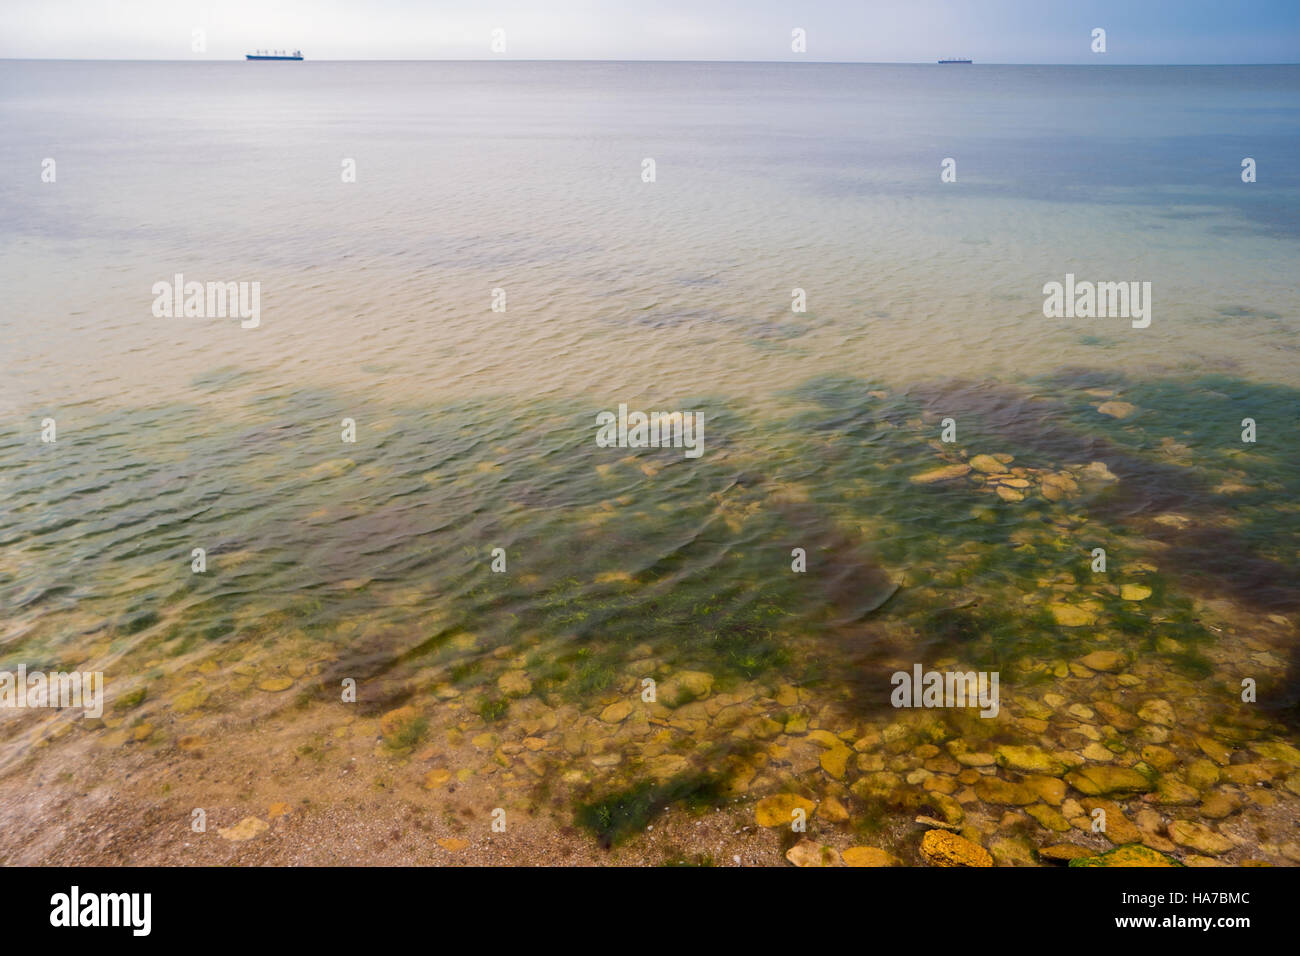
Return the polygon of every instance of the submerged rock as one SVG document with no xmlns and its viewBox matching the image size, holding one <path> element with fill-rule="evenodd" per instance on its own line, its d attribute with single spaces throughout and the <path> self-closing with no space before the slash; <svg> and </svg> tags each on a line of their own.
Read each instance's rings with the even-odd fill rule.
<svg viewBox="0 0 1300 956">
<path fill-rule="evenodd" d="M 1070 627 L 1090 626 L 1096 623 L 1096 615 L 1082 607 L 1061 603 L 1054 603 L 1047 606 L 1055 621 L 1059 626 Z"/>
<path fill-rule="evenodd" d="M 1046 829 L 1062 833 L 1067 832 L 1071 829 L 1071 824 L 1059 811 L 1045 804 L 1039 803 L 1027 807 L 1026 812 L 1037 821 L 1040 825 Z"/>
<path fill-rule="evenodd" d="M 1137 844 L 1118 847 L 1097 856 L 1072 859 L 1068 864 L 1072 867 L 1177 867 L 1182 866 L 1178 862 L 1150 848 Z"/>
<path fill-rule="evenodd" d="M 800 867 L 810 867 L 839 866 L 843 865 L 840 855 L 834 848 L 805 839 L 787 851 L 785 855 L 787 860 L 794 865 Z"/>
<path fill-rule="evenodd" d="M 981 777 L 974 786 L 975 792 L 979 799 L 987 803 L 1017 806 L 1029 805 L 1038 801 L 1038 794 L 1025 785 L 1005 781 L 993 776 Z"/>
<path fill-rule="evenodd" d="M 230 828 L 218 828 L 219 835 L 226 840 L 241 842 L 252 839 L 271 828 L 267 822 L 257 817 L 248 816 Z"/>
<path fill-rule="evenodd" d="M 993 858 L 988 851 L 964 837 L 939 829 L 931 829 L 925 834 L 921 843 L 921 853 L 931 865 L 949 867 L 993 867 Z"/>
<path fill-rule="evenodd" d="M 914 483 L 923 484 L 929 484 L 956 479 L 967 475 L 971 470 L 971 466 L 967 464 L 955 464 L 931 470 L 917 475 L 911 476 L 910 480 Z"/>
<path fill-rule="evenodd" d="M 1108 401 L 1097 406 L 1097 411 L 1101 414 L 1118 419 L 1126 418 L 1136 410 L 1136 406 L 1126 402 L 1120 401 Z"/>
<path fill-rule="evenodd" d="M 528 695 L 532 689 L 532 682 L 523 670 L 509 670 L 500 675 L 497 681 L 498 688 L 502 694 L 508 697 L 522 697 Z"/>
<path fill-rule="evenodd" d="M 1199 809 L 1201 815 L 1210 819 L 1223 819 L 1240 809 L 1241 804 L 1239 799 L 1230 794 L 1217 791 L 1206 796 Z"/>
<path fill-rule="evenodd" d="M 790 825 L 795 820 L 794 811 L 798 809 L 803 811 L 805 818 L 812 815 L 816 805 L 813 801 L 797 794 L 785 793 L 762 798 L 756 806 L 756 821 L 761 826 L 770 828 Z"/>
<path fill-rule="evenodd" d="M 633 708 L 630 702 L 623 700 L 611 704 L 602 710 L 599 718 L 606 723 L 619 723 L 625 720 L 631 713 Z"/>
<path fill-rule="evenodd" d="M 1120 671 L 1126 664 L 1125 656 L 1113 650 L 1097 650 L 1080 659 L 1080 663 L 1094 671 L 1111 672 Z"/>
<path fill-rule="evenodd" d="M 852 867 L 886 867 L 898 865 L 898 859 L 883 849 L 861 846 L 846 848 L 841 855 L 844 865 Z"/>
<path fill-rule="evenodd" d="M 1108 765 L 1089 765 L 1067 774 L 1065 778 L 1067 783 L 1083 793 L 1092 796 L 1104 795 L 1114 793 L 1129 793 L 1148 792 L 1154 789 L 1153 785 L 1145 776 L 1133 769 Z"/>
<path fill-rule="evenodd" d="M 389 746 L 398 748 L 413 745 L 415 737 L 419 736 L 422 726 L 420 715 L 416 708 L 408 705 L 395 709 L 384 714 L 379 720 L 379 732 Z"/>
<path fill-rule="evenodd" d="M 1119 481 L 1118 476 L 1111 472 L 1104 462 L 1095 461 L 1090 463 L 1079 472 L 1084 478 L 1097 481 L 1110 482 Z"/>
<path fill-rule="evenodd" d="M 1174 727 L 1176 722 L 1172 706 L 1167 700 L 1159 699 L 1154 699 L 1146 702 L 1138 709 L 1138 717 L 1148 723 L 1166 727 Z"/>
<path fill-rule="evenodd" d="M 1092 856 L 1094 851 L 1081 845 L 1069 843 L 1063 843 L 1040 848 L 1038 852 L 1039 858 L 1056 861 L 1067 861 Z"/>
<path fill-rule="evenodd" d="M 826 796 L 818 808 L 818 818 L 833 822 L 846 822 L 851 818 L 848 810 L 835 796 Z"/>
<path fill-rule="evenodd" d="M 659 690 L 659 698 L 669 707 L 677 707 L 693 701 L 706 698 L 712 690 L 714 678 L 711 673 L 700 671 L 680 671 L 663 682 Z"/>
<path fill-rule="evenodd" d="M 1168 828 L 1169 835 L 1175 843 L 1192 848 L 1203 854 L 1217 855 L 1232 849 L 1235 845 L 1230 839 L 1214 831 L 1204 824 L 1185 820 L 1175 820 Z"/>
<path fill-rule="evenodd" d="M 998 766 L 1025 773 L 1041 774 L 1051 777 L 1058 777 L 1065 773 L 1067 766 L 1037 746 L 1024 746 L 1004 745 L 996 748 L 993 755 Z"/>
</svg>

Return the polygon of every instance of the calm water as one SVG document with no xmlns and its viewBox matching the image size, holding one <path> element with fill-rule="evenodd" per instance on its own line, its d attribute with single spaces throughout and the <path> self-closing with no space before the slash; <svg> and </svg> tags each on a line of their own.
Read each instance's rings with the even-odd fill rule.
<svg viewBox="0 0 1300 956">
<path fill-rule="evenodd" d="M 862 741 L 891 721 L 889 672 L 942 659 L 1004 672 L 1005 720 L 950 728 L 937 740 L 1021 742 L 1078 753 L 1099 739 L 1068 725 L 1049 742 L 1021 723 L 1045 692 L 1083 703 L 1139 691 L 1189 708 L 1188 726 L 1232 725 L 1235 743 L 1291 738 L 1297 514 L 1296 400 L 1300 386 L 1300 69 L 532 63 L 80 63 L 0 61 L 0 342 L 0 667 L 103 669 L 116 706 L 102 725 L 7 719 L 2 762 L 13 769 L 50 738 L 114 761 L 193 733 L 223 741 L 222 761 L 256 757 L 259 744 L 230 727 L 280 728 L 290 741 L 379 736 L 413 788 L 434 763 L 517 793 L 538 777 L 586 798 L 726 766 L 732 795 L 824 786 L 800 749 L 807 727 Z M 699 410 L 707 420 L 705 456 L 596 448 L 593 414 L 618 406 Z M 1065 276 L 1153 283 L 1153 321 L 1043 318 L 1041 286 Z M 261 322 L 152 316 L 154 282 L 186 279 L 261 282 Z M 900 807 L 924 760 L 900 751 L 825 777 L 826 792 Z M 706 700 L 617 722 L 598 715 L 685 670 L 714 677 Z M 1141 683 L 1075 685 L 1067 662 L 1098 647 L 1121 649 Z M 1264 719 L 1220 712 L 1248 659 L 1284 710 Z M 1003 478 L 920 484 L 913 477 L 981 453 L 1015 456 Z M 548 741 L 530 763 L 467 742 L 486 732 Z M 332 703 L 345 676 L 360 682 L 361 720 Z M 1090 624 L 1064 628 L 1053 606 L 1081 606 Z M 1106 546 L 1113 573 L 1091 574 L 1088 553 Z M 1158 742 L 1189 763 L 1196 745 L 1176 737 Z M 955 448 L 935 441 L 947 416 L 960 424 Z M 1043 475 L 1069 477 L 1068 495 L 1043 493 Z M 808 551 L 811 574 L 789 571 L 794 547 Z M 1095 411 L 1108 399 L 1134 406 L 1119 419 Z M 1240 442 L 1242 418 L 1259 421 L 1260 442 Z M 209 572 L 190 574 L 193 547 L 208 550 Z M 1258 183 L 1240 182 L 1242 157 L 1258 161 Z M 58 443 L 39 441 L 44 417 L 57 419 Z M 358 442 L 340 442 L 340 419 L 357 421 Z M 491 549 L 506 549 L 508 572 L 490 571 Z M 939 181 L 943 158 L 956 159 L 957 183 Z M 1146 599 L 1123 598 L 1119 585 L 1144 582 Z M 808 311 L 791 312 L 792 288 L 806 289 Z M 57 182 L 40 182 L 44 158 L 57 161 Z M 1117 759 L 1138 763 L 1139 739 Z"/>
</svg>

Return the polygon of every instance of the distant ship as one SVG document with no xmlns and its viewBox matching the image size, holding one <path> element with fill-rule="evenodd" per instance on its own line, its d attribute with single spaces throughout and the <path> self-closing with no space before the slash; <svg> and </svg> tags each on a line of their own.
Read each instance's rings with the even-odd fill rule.
<svg viewBox="0 0 1300 956">
<path fill-rule="evenodd" d="M 303 60 L 303 56 L 300 50 L 296 50 L 291 52 L 285 51 L 258 51 L 254 53 L 246 54 L 246 60 L 290 60 L 299 61 Z"/>
<path fill-rule="evenodd" d="M 936 61 L 940 64 L 971 64 L 973 61 L 969 58 L 946 58 Z"/>
</svg>

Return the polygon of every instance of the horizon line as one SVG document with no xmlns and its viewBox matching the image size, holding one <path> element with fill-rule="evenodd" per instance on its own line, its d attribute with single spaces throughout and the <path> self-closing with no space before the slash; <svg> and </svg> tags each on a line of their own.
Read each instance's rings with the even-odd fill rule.
<svg viewBox="0 0 1300 956">
<path fill-rule="evenodd" d="M 831 65 L 921 65 L 1123 67 L 1224 67 L 1247 66 L 1300 66 L 1300 61 L 1286 62 L 1215 62 L 1211 63 L 1179 62 L 1036 62 L 984 61 L 965 64 L 942 64 L 937 60 L 870 61 L 864 60 L 825 60 L 801 58 L 775 59 L 620 58 L 551 57 L 547 58 L 475 57 L 414 58 L 390 57 L 337 58 L 333 57 L 306 58 L 299 62 L 357 63 L 364 62 L 423 63 L 487 63 L 492 62 L 531 63 L 649 63 Z M 0 61 L 29 62 L 82 62 L 189 63 L 200 64 L 249 62 L 237 57 L 174 58 L 116 57 L 44 57 L 0 56 Z"/>
</svg>

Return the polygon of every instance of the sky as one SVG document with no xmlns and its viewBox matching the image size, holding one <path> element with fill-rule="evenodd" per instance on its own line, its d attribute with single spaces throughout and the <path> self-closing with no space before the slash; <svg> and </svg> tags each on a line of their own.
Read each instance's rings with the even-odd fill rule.
<svg viewBox="0 0 1300 956">
<path fill-rule="evenodd" d="M 0 0 L 0 58 L 237 59 L 252 49 L 300 48 L 309 59 L 578 59 L 791 60 L 867 62 L 931 62 L 943 56 L 968 56 L 980 63 L 1141 64 L 1300 63 L 1300 0 L 319 0 L 317 0 Z M 1106 53 L 1091 51 L 1093 28 L 1106 30 Z M 806 53 L 791 51 L 792 30 L 806 31 Z M 492 51 L 493 30 L 504 31 L 505 53 Z M 202 50 L 195 50 L 195 31 L 202 31 Z"/>
</svg>

